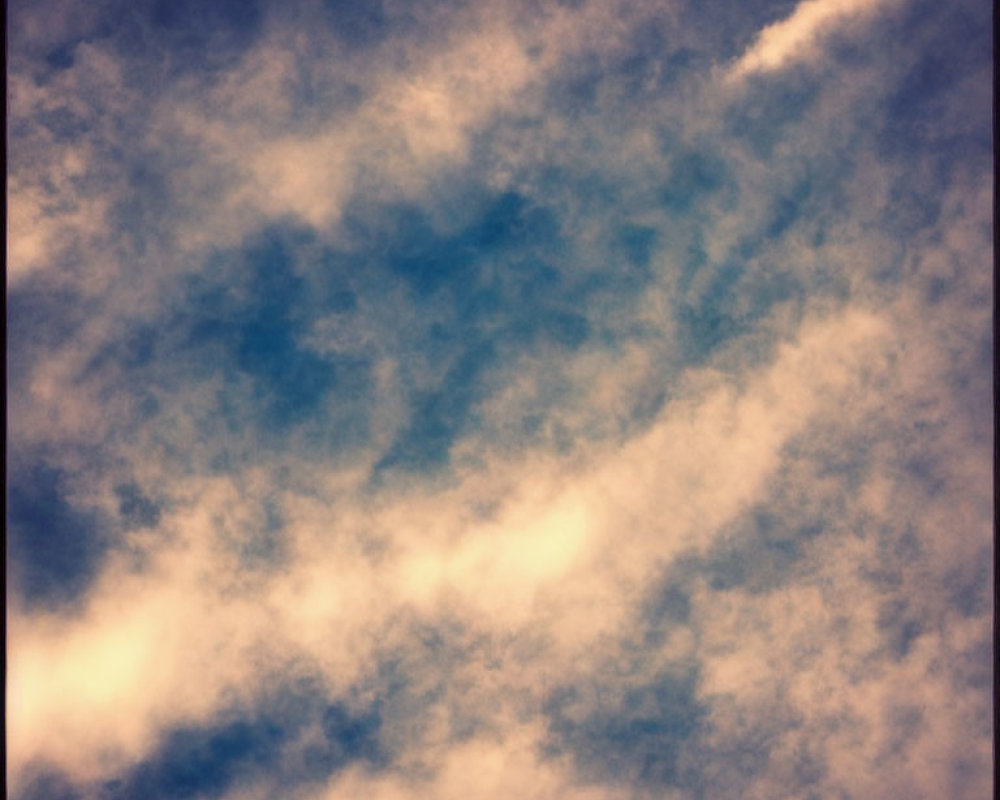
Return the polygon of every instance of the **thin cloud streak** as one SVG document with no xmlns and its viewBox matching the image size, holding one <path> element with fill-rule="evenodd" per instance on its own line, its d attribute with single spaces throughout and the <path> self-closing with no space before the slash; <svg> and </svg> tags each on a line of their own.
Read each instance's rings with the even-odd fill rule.
<svg viewBox="0 0 1000 800">
<path fill-rule="evenodd" d="M 752 45 L 732 66 L 726 76 L 728 81 L 735 81 L 756 73 L 766 73 L 780 69 L 798 61 L 807 61 L 815 58 L 815 49 L 824 34 L 852 20 L 857 20 L 875 12 L 887 5 L 887 0 L 803 0 L 795 8 L 791 15 L 762 29 Z"/>
</svg>

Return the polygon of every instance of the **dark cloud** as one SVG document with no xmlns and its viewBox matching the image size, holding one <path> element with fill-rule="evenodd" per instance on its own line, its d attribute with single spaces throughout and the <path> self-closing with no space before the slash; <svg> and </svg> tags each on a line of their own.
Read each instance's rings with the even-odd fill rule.
<svg viewBox="0 0 1000 800">
<path fill-rule="evenodd" d="M 748 91 L 726 110 L 724 123 L 733 140 L 742 144 L 756 157 L 765 160 L 772 159 L 776 146 L 791 139 L 797 126 L 807 120 L 807 115 L 820 96 L 821 86 L 816 80 L 802 73 L 794 72 L 789 75 L 770 76 L 750 79 Z"/>
<path fill-rule="evenodd" d="M 368 3 L 355 3 L 348 0 L 324 0 L 323 6 L 331 27 L 339 39 L 349 48 L 367 48 L 380 44 L 388 35 L 393 26 L 381 0 Z"/>
<path fill-rule="evenodd" d="M 789 273 L 779 273 L 764 267 L 748 268 L 735 258 L 718 266 L 693 263 L 690 272 L 682 278 L 682 285 L 690 282 L 695 276 L 708 282 L 694 299 L 679 302 L 676 313 L 678 326 L 677 343 L 684 360 L 691 364 L 702 364 L 724 348 L 744 343 L 739 355 L 749 363 L 763 363 L 779 340 L 759 325 L 780 304 L 793 305 L 799 315 L 809 293 L 800 276 Z M 810 287 L 813 296 L 836 295 L 837 284 Z"/>
<path fill-rule="evenodd" d="M 42 460 L 26 464 L 8 464 L 7 505 L 7 550 L 11 591 L 29 607 L 53 607 L 80 601 L 97 576 L 110 541 L 108 521 L 96 510 L 71 498 L 68 474 Z"/>
<path fill-rule="evenodd" d="M 666 208 L 673 214 L 680 214 L 694 210 L 698 205 L 723 187 L 727 179 L 727 169 L 723 161 L 707 152 L 670 153 L 673 159 L 669 178 L 662 191 L 662 200 Z"/>
<path fill-rule="evenodd" d="M 224 379 L 221 401 L 241 414 L 247 400 L 250 404 L 251 418 L 232 418 L 231 423 L 240 426 L 256 419 L 260 425 L 284 428 L 324 416 L 324 403 L 332 393 L 341 392 L 353 398 L 354 422 L 364 427 L 363 412 L 357 404 L 368 383 L 368 366 L 364 359 L 353 357 L 342 358 L 323 356 L 302 343 L 312 320 L 325 311 L 323 300 L 332 304 L 334 313 L 343 311 L 350 293 L 314 294 L 301 274 L 301 251 L 311 235 L 300 231 L 275 229 L 265 232 L 232 256 L 229 264 L 213 279 L 201 279 L 193 284 L 189 302 L 177 312 L 178 320 L 166 323 L 175 327 L 180 321 L 188 331 L 184 346 L 195 370 L 220 370 Z"/>
<path fill-rule="evenodd" d="M 135 8 L 120 30 L 118 42 L 123 51 L 132 57 L 143 57 L 143 48 L 158 51 L 163 59 L 162 64 L 168 74 L 221 69 L 232 64 L 253 45 L 262 32 L 265 18 L 265 7 L 255 0 L 240 3 L 236 0 L 211 0 L 207 2 L 153 0 Z"/>
<path fill-rule="evenodd" d="M 41 355 L 66 344 L 94 309 L 70 290 L 46 280 L 43 275 L 10 289 L 7 299 L 7 316 L 9 331 L 8 351 L 14 359 L 27 358 L 33 353 L 36 361 Z"/>
<path fill-rule="evenodd" d="M 953 102 L 963 83 L 981 73 L 991 50 L 987 8 L 982 4 L 963 2 L 941 6 L 926 2 L 917 2 L 907 6 L 902 23 L 909 40 L 919 42 L 921 47 L 900 51 L 902 74 L 889 96 L 884 128 L 880 133 L 880 145 L 888 156 L 904 158 L 916 151 L 950 161 L 961 157 L 963 148 L 984 150 L 990 144 L 984 137 L 985 108 L 969 108 L 960 116 L 949 113 L 949 103 Z"/>
<path fill-rule="evenodd" d="M 686 784 L 691 778 L 686 774 L 688 751 L 696 745 L 697 736 L 702 728 L 705 710 L 696 697 L 697 674 L 693 673 L 665 674 L 650 683 L 635 687 L 613 687 L 622 693 L 616 700 L 617 691 L 608 693 L 611 697 L 592 701 L 593 697 L 601 698 L 600 686 L 568 687 L 554 692 L 546 704 L 550 735 L 547 749 L 551 754 L 571 754 L 582 780 L 636 787 L 664 788 Z"/>
<path fill-rule="evenodd" d="M 150 760 L 138 766 L 122 781 L 113 780 L 106 783 L 101 794 L 108 798 L 142 796 L 153 798 L 163 797 L 182 798 L 199 796 L 218 797 L 248 772 L 274 764 L 285 732 L 278 724 L 240 721 L 210 729 L 181 729 L 167 733 L 159 750 Z"/>
<path fill-rule="evenodd" d="M 628 262 L 637 267 L 644 269 L 648 268 L 652 256 L 655 251 L 658 235 L 656 230 L 650 227 L 627 224 L 618 229 L 618 241 Z"/>
<path fill-rule="evenodd" d="M 83 788 L 75 785 L 67 776 L 56 770 L 43 769 L 35 769 L 35 774 L 28 780 L 23 788 L 12 795 L 13 800 L 80 800 L 84 797 Z"/>
<path fill-rule="evenodd" d="M 703 362 L 721 345 L 747 331 L 746 323 L 735 308 L 726 309 L 726 302 L 735 296 L 737 281 L 743 270 L 735 265 L 727 265 L 718 270 L 714 278 L 696 305 L 683 305 L 678 312 L 680 346 L 686 361 L 693 363 Z"/>
<path fill-rule="evenodd" d="M 483 372 L 495 359 L 495 349 L 488 342 L 467 349 L 448 370 L 438 390 L 416 398 L 411 420 L 398 439 L 376 466 L 376 473 L 389 468 L 402 468 L 408 470 L 433 470 L 448 463 L 450 447 L 455 438 L 473 421 L 474 403 L 484 392 L 479 379 Z"/>
<path fill-rule="evenodd" d="M 733 542 L 724 540 L 716 546 L 706 565 L 707 580 L 711 589 L 723 591 L 738 587 L 750 593 L 773 590 L 791 577 L 794 565 L 801 557 L 799 545 L 793 540 L 770 541 L 759 537 L 753 537 L 747 541 Z"/>
<path fill-rule="evenodd" d="M 374 262 L 383 265 L 408 283 L 419 298 L 447 289 L 460 303 L 464 294 L 478 284 L 484 270 L 490 267 L 503 269 L 504 264 L 491 265 L 491 258 L 499 257 L 507 259 L 532 253 L 543 254 L 559 244 L 558 220 L 550 209 L 533 204 L 525 197 L 514 192 L 507 192 L 484 201 L 474 218 L 458 232 L 452 235 L 439 233 L 432 223 L 427 210 L 416 205 L 400 205 L 378 210 L 372 220 L 357 219 L 353 224 L 361 243 L 356 258 L 358 263 Z"/>
<path fill-rule="evenodd" d="M 434 386 L 413 391 L 411 418 L 376 468 L 432 469 L 447 463 L 451 441 L 475 427 L 475 404 L 485 393 L 492 372 L 521 353 L 543 344 L 575 351 L 593 335 L 587 312 L 588 297 L 604 287 L 575 286 L 565 281 L 558 249 L 562 244 L 559 220 L 553 211 L 511 191 L 484 200 L 468 223 L 454 233 L 438 233 L 426 211 L 416 206 L 387 208 L 351 223 L 359 243 L 353 251 L 337 255 L 338 261 L 371 269 L 384 268 L 405 282 L 415 313 L 423 303 L 433 303 L 429 319 L 408 313 L 418 327 L 400 331 L 402 346 L 427 352 L 442 375 Z M 623 237 L 631 259 L 648 260 L 653 241 L 652 231 L 626 228 Z M 355 288 L 373 306 L 379 306 L 385 291 L 363 285 Z M 379 292 L 366 298 L 366 291 Z"/>
<path fill-rule="evenodd" d="M 376 767 L 386 760 L 379 740 L 381 720 L 377 707 L 355 710 L 339 702 L 331 702 L 306 686 L 274 693 L 261 706 L 205 726 L 181 727 L 164 732 L 156 752 L 121 776 L 105 782 L 98 791 L 102 799 L 142 797 L 157 798 L 222 797 L 233 788 L 254 783 L 262 777 L 274 782 L 275 791 L 287 791 L 304 784 L 318 784 L 354 762 Z"/>
<path fill-rule="evenodd" d="M 968 617 L 982 616 L 987 611 L 989 600 L 988 587 L 990 583 L 991 558 L 985 550 L 980 558 L 952 572 L 948 577 L 945 585 L 949 595 L 950 605 L 964 615 Z"/>
<path fill-rule="evenodd" d="M 880 610 L 878 620 L 879 630 L 885 638 L 887 648 L 894 658 L 904 658 L 910 650 L 913 643 L 924 631 L 924 623 L 920 615 L 911 610 L 906 602 L 900 598 L 884 603 Z"/>
<path fill-rule="evenodd" d="M 118 500 L 118 506 L 119 512 L 127 527 L 142 528 L 154 528 L 158 525 L 161 515 L 161 507 L 145 494 L 139 486 L 133 483 L 119 485 L 114 489 Z"/>
</svg>

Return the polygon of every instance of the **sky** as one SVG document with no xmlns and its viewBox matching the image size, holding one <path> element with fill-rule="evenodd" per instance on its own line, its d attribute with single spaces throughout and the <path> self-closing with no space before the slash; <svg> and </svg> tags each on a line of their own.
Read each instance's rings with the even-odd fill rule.
<svg viewBox="0 0 1000 800">
<path fill-rule="evenodd" d="M 990 796 L 992 771 L 992 11 L 986 0 L 638 0 L 13 0 L 8 4 L 7 479 L 7 790 L 15 800 L 207 799 L 536 800 L 975 798 Z"/>
</svg>

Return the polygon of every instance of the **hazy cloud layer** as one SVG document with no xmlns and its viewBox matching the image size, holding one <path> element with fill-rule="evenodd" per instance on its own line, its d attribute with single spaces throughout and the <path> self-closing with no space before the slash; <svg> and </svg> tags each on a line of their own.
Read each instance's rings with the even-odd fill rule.
<svg viewBox="0 0 1000 800">
<path fill-rule="evenodd" d="M 748 4 L 558 2 L 82 2 L 14 2 L 9 12 L 8 470 L 8 790 L 14 798 L 419 798 L 984 797 L 990 789 L 991 745 L 991 10 L 984 2 L 810 0 Z"/>
</svg>

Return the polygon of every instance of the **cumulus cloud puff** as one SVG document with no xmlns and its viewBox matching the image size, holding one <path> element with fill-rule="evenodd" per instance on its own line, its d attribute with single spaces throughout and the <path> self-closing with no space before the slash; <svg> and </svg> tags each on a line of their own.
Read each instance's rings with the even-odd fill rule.
<svg viewBox="0 0 1000 800">
<path fill-rule="evenodd" d="M 765 2 L 728 7 L 685 2 L 202 2 L 13 2 L 9 15 L 8 470 L 8 790 L 14 798 L 413 798 L 982 797 L 991 786 L 991 161 L 989 8 L 979 1 Z"/>
</svg>

